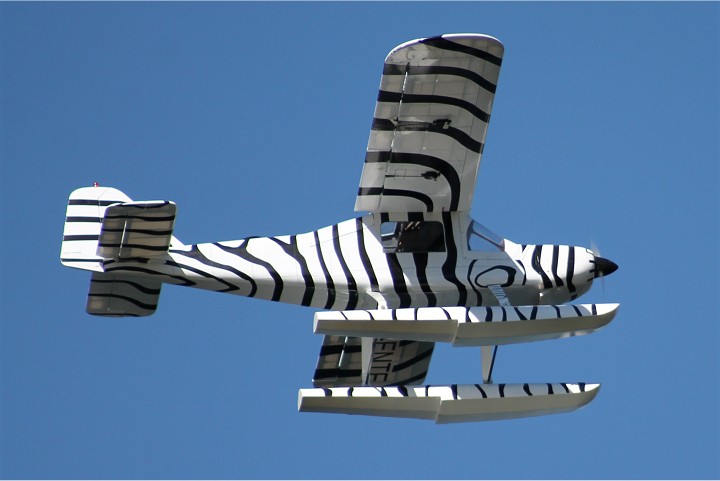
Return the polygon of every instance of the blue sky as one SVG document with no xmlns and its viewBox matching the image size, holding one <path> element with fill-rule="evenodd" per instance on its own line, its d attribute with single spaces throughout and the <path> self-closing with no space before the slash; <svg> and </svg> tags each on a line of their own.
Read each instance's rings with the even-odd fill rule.
<svg viewBox="0 0 720 481">
<path fill-rule="evenodd" d="M 0 195 L 2 201 L 0 319 L 0 478 L 720 478 L 719 314 L 720 3 L 713 3 L 153 3 L 4 3 L 0 3 Z M 297 413 L 297 388 L 309 387 L 321 340 L 312 333 L 312 309 L 167 286 L 155 316 L 142 319 L 97 319 L 83 313 L 89 275 L 62 267 L 58 260 L 67 194 L 95 181 L 119 188 L 136 200 L 169 199 L 179 204 L 175 234 L 186 243 L 303 232 L 351 218 L 384 57 L 392 47 L 410 39 L 450 32 L 483 32 L 503 40 L 506 51 L 473 207 L 474 218 L 516 242 L 596 245 L 621 268 L 582 299 L 592 302 L 621 302 L 621 311 L 609 327 L 591 336 L 501 348 L 493 377 L 504 382 L 598 381 L 604 384 L 595 402 L 575 413 L 512 421 L 439 426 L 423 421 Z M 438 346 L 428 378 L 431 384 L 479 382 L 479 350 Z"/>
</svg>

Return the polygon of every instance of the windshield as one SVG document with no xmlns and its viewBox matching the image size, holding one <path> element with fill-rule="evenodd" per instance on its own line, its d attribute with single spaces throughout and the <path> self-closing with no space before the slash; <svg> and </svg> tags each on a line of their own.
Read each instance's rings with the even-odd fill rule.
<svg viewBox="0 0 720 481">
<path fill-rule="evenodd" d="M 473 220 L 469 225 L 467 233 L 468 249 L 471 251 L 504 251 L 504 239 L 500 236 L 484 226 Z"/>
</svg>

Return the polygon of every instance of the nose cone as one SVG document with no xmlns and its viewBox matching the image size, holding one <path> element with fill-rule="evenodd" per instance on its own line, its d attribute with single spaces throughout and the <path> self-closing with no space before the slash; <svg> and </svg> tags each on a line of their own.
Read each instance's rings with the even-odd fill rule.
<svg viewBox="0 0 720 481">
<path fill-rule="evenodd" d="M 602 257 L 596 256 L 595 259 L 595 265 L 594 278 L 606 276 L 611 274 L 618 269 L 618 265 L 608 259 Z"/>
</svg>

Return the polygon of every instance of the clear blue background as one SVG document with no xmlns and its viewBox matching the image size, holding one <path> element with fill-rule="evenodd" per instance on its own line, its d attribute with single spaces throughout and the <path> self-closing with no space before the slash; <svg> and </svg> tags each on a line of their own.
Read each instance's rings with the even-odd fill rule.
<svg viewBox="0 0 720 481">
<path fill-rule="evenodd" d="M 0 476 L 18 478 L 720 478 L 719 318 L 720 4 L 716 3 L 292 3 L 4 3 L 0 4 L 1 319 Z M 58 261 L 67 196 L 74 188 L 99 183 L 119 188 L 137 200 L 170 199 L 179 205 L 175 234 L 186 243 L 303 232 L 351 218 L 384 57 L 393 46 L 414 38 L 454 32 L 484 32 L 504 41 L 506 52 L 474 203 L 473 216 L 515 242 L 596 245 L 621 268 L 583 299 L 623 304 L 612 325 L 589 337 L 501 348 L 494 377 L 501 382 L 599 381 L 604 386 L 594 402 L 576 413 L 513 421 L 440 426 L 424 421 L 297 413 L 297 388 L 309 387 L 321 339 L 312 334 L 312 309 L 165 286 L 157 314 L 146 319 L 101 319 L 83 313 L 89 275 L 62 267 Z M 479 350 L 438 346 L 427 382 L 470 383 L 480 380 Z"/>
</svg>

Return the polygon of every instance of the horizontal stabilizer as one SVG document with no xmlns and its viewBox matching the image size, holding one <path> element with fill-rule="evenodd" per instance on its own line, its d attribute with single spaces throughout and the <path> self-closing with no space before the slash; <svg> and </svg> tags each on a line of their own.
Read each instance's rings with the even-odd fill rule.
<svg viewBox="0 0 720 481">
<path fill-rule="evenodd" d="M 600 384 L 584 384 L 550 383 L 544 384 L 508 384 L 429 386 L 361 387 L 345 387 L 301 389 L 298 396 L 298 409 L 302 412 L 318 412 L 436 420 L 438 424 L 520 418 L 573 411 L 587 404 L 594 399 L 600 388 Z"/>
<path fill-rule="evenodd" d="M 86 309 L 89 314 L 101 316 L 121 317 L 126 316 L 139 317 L 151 315 L 156 310 L 161 290 L 162 282 L 136 278 L 122 274 L 113 274 L 96 272 L 92 274 Z"/>
<path fill-rule="evenodd" d="M 608 324 L 616 314 L 619 304 L 580 304 L 576 305 L 551 305 L 504 307 L 500 306 L 486 307 L 440 307 L 317 312 L 315 316 L 314 332 L 327 335 L 383 338 L 433 342 L 447 342 L 457 346 L 477 346 L 498 345 L 555 339 L 588 334 Z"/>
<path fill-rule="evenodd" d="M 110 206 L 105 212 L 97 252 L 99 256 L 105 259 L 124 259 L 157 257 L 166 253 L 170 244 L 175 220 L 176 206 L 173 202 L 165 201 L 147 201 L 145 202 L 131 202 Z"/>
</svg>

